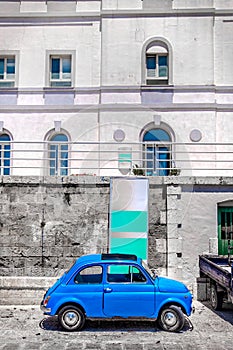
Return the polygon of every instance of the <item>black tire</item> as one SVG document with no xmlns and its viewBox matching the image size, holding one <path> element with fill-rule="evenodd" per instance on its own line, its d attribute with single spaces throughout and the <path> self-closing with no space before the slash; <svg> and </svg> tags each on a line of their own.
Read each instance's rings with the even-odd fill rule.
<svg viewBox="0 0 233 350">
<path fill-rule="evenodd" d="M 210 290 L 210 301 L 211 307 L 215 310 L 220 310 L 222 309 L 223 299 L 223 293 L 221 292 L 217 292 L 217 288 L 215 284 L 212 284 Z"/>
<path fill-rule="evenodd" d="M 82 310 L 81 311 L 78 307 L 71 305 L 67 305 L 60 310 L 58 314 L 58 318 L 59 322 L 63 329 L 67 330 L 68 331 L 75 331 L 80 330 L 84 327 L 85 321 L 85 316 Z"/>
<path fill-rule="evenodd" d="M 161 328 L 166 331 L 173 332 L 177 332 L 181 330 L 184 326 L 185 320 L 184 314 L 180 308 L 174 305 L 173 305 L 163 308 L 159 315 L 159 317 L 158 321 Z"/>
</svg>

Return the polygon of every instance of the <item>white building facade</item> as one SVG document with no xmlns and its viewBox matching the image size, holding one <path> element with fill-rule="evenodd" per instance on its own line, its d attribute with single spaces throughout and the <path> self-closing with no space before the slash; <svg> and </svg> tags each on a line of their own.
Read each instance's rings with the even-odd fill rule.
<svg viewBox="0 0 233 350">
<path fill-rule="evenodd" d="M 42 1 L 14 0 L 0 2 L 0 162 L 1 175 L 59 175 L 63 176 L 75 174 L 128 175 L 136 168 L 135 173 L 152 176 L 163 175 L 232 175 L 233 129 L 233 70 L 232 66 L 233 52 L 233 0 L 92 0 Z"/>
</svg>

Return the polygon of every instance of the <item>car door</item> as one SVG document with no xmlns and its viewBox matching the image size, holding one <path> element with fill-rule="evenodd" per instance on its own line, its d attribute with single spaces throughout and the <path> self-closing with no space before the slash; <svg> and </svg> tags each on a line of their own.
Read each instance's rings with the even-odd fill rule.
<svg viewBox="0 0 233 350">
<path fill-rule="evenodd" d="M 102 317 L 103 291 L 103 267 L 100 265 L 91 265 L 80 268 L 69 283 L 66 290 L 67 298 L 69 294 L 69 298 L 70 302 L 75 302 L 81 304 L 85 311 L 88 317 Z"/>
<path fill-rule="evenodd" d="M 104 282 L 104 299 L 103 312 L 108 317 L 150 317 L 154 314 L 155 306 L 155 289 L 154 285 L 150 280 L 143 272 L 140 268 L 132 264 L 127 264 L 117 265 L 109 264 L 107 267 L 107 271 Z"/>
</svg>

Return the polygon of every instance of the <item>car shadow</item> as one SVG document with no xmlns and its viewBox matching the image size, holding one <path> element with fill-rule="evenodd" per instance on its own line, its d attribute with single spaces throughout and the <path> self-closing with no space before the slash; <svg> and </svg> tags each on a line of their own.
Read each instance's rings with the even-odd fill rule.
<svg viewBox="0 0 233 350">
<path fill-rule="evenodd" d="M 224 303 L 223 306 L 222 310 L 215 310 L 213 309 L 208 301 L 202 301 L 202 304 L 213 312 L 220 317 L 231 324 L 232 326 L 233 324 L 233 304 L 229 303 Z"/>
<path fill-rule="evenodd" d="M 117 320 L 111 321 L 113 320 L 105 321 L 101 320 L 95 321 L 87 320 L 83 329 L 83 331 L 88 332 L 154 332 L 164 332 L 159 327 L 156 321 L 127 321 Z M 44 318 L 40 323 L 40 326 L 43 330 L 50 331 L 64 332 L 67 333 L 59 324 L 58 320 L 56 316 Z M 192 328 L 186 319 L 183 329 L 178 333 L 181 333 L 192 330 Z"/>
</svg>

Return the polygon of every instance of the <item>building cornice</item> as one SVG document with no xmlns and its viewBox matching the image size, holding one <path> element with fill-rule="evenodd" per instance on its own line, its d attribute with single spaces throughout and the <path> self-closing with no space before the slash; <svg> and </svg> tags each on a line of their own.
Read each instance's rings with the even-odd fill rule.
<svg viewBox="0 0 233 350">
<path fill-rule="evenodd" d="M 169 9 L 165 10 L 143 9 L 127 10 L 129 9 L 119 10 L 104 10 L 98 11 L 76 12 L 66 12 L 68 13 L 52 12 L 14 13 L 6 13 L 0 15 L 0 24 L 3 25 L 30 25 L 42 23 L 47 25 L 56 23 L 69 24 L 77 24 L 77 22 L 90 21 L 98 21 L 102 18 L 127 18 L 154 17 L 152 18 L 161 17 L 226 17 L 233 16 L 233 9 L 224 9 L 204 8 L 199 9 Z"/>
<path fill-rule="evenodd" d="M 55 113 L 75 113 L 79 112 L 84 113 L 88 113 L 91 111 L 113 111 L 117 112 L 126 111 L 144 111 L 149 110 L 161 112 L 175 112 L 188 111 L 193 112 L 200 111 L 233 112 L 233 104 L 202 103 L 184 103 L 162 104 L 143 104 L 137 103 L 133 104 L 125 103 L 116 103 L 114 104 L 110 103 L 108 104 L 103 104 L 61 105 L 1 105 L 0 109 L 0 113 L 34 113 L 38 112 Z"/>
<path fill-rule="evenodd" d="M 124 85 L 106 86 L 94 86 L 88 87 L 89 86 L 80 87 L 67 87 L 63 88 L 59 87 L 58 88 L 44 87 L 45 88 L 36 87 L 0 88 L 0 94 L 19 93 L 26 93 L 30 94 L 41 93 L 101 93 L 99 92 L 107 93 L 111 93 L 140 92 L 153 92 L 159 91 L 170 92 L 189 93 L 196 92 L 200 93 L 204 92 L 219 93 L 233 93 L 233 85 L 226 86 L 204 85 L 166 85 L 162 86 L 132 85 Z"/>
</svg>

